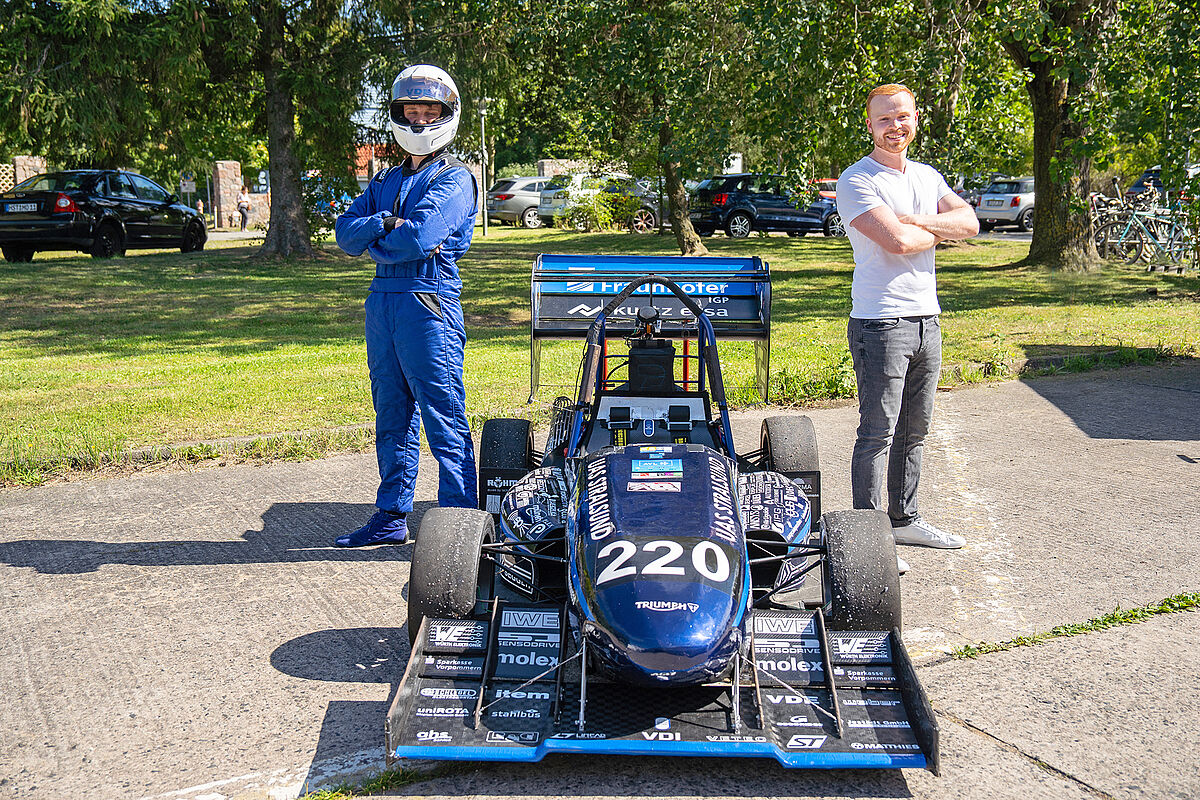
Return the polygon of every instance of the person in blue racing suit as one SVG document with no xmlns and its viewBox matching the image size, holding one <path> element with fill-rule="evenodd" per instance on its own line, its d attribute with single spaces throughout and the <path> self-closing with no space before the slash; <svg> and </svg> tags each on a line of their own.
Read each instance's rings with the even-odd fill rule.
<svg viewBox="0 0 1200 800">
<path fill-rule="evenodd" d="M 460 300 L 461 284 L 456 263 L 470 247 L 476 212 L 477 187 L 468 169 L 443 152 L 457 134 L 461 105 L 456 85 L 448 74 L 434 66 L 418 65 L 402 70 L 392 85 L 390 113 L 392 134 L 409 157 L 399 166 L 380 172 L 335 222 L 336 242 L 352 257 L 368 252 L 377 265 L 365 307 L 367 356 L 376 421 L 376 447 L 380 479 L 375 514 L 364 526 L 335 540 L 339 547 L 408 542 L 406 515 L 412 510 L 418 467 L 420 429 L 423 422 L 430 449 L 439 464 L 438 505 L 445 507 L 477 507 L 474 449 L 466 416 L 463 364 L 466 335 Z"/>
</svg>

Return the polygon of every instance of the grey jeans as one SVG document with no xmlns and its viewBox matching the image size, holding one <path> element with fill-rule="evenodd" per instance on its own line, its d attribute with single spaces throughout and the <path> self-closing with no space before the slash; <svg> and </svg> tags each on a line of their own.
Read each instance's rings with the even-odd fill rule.
<svg viewBox="0 0 1200 800">
<path fill-rule="evenodd" d="M 867 319 L 850 318 L 848 328 L 848 339 L 857 381 L 860 419 L 851 465 L 852 498 L 854 508 L 881 509 L 886 464 L 887 512 L 894 526 L 907 525 L 917 516 L 917 492 L 921 469 L 924 440 L 929 430 L 941 363 L 941 334 L 938 316 Z"/>
</svg>

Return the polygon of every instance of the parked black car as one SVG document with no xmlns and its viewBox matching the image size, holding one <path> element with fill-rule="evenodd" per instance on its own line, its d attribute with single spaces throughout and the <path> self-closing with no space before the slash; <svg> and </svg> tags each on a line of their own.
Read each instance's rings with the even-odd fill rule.
<svg viewBox="0 0 1200 800">
<path fill-rule="evenodd" d="M 788 189 L 783 176 L 744 173 L 714 176 L 702 182 L 696 189 L 690 214 L 693 227 L 703 236 L 722 228 L 731 238 L 745 238 L 752 231 L 782 231 L 794 236 L 820 232 L 827 236 L 842 236 L 846 233 L 841 218 L 837 211 L 836 200 L 819 192 L 800 192 Z"/>
<path fill-rule="evenodd" d="M 206 225 L 198 212 L 180 203 L 178 198 L 153 181 L 139 174 L 117 170 L 72 170 L 35 175 L 0 196 L 0 247 L 6 260 L 12 262 L 29 262 L 37 250 L 81 250 L 99 258 L 113 257 L 129 249 L 177 246 L 184 252 L 202 250 L 207 239 Z"/>
</svg>

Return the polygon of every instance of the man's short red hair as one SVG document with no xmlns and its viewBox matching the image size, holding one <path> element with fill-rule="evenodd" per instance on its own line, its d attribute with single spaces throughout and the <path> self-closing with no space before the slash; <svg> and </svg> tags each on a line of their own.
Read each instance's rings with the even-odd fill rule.
<svg viewBox="0 0 1200 800">
<path fill-rule="evenodd" d="M 891 83 L 878 86 L 869 93 L 866 103 L 867 114 L 869 117 L 869 109 L 871 101 L 878 96 L 883 96 L 885 97 L 903 93 L 907 94 L 912 98 L 915 106 L 915 95 L 912 90 L 901 84 Z"/>
</svg>

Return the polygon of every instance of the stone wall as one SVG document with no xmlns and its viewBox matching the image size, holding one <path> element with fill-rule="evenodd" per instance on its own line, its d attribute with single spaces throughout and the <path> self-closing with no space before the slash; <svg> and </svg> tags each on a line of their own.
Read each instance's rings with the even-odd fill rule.
<svg viewBox="0 0 1200 800">
<path fill-rule="evenodd" d="M 27 156 L 15 156 L 11 162 L 0 163 L 0 192 L 6 191 L 12 188 L 17 184 L 37 174 L 45 172 L 47 167 L 45 159 L 41 157 Z"/>
<path fill-rule="evenodd" d="M 17 156 L 13 158 L 13 163 L 16 183 L 19 183 L 33 176 L 46 171 L 47 167 L 47 162 L 45 158 L 34 156 Z"/>
</svg>

